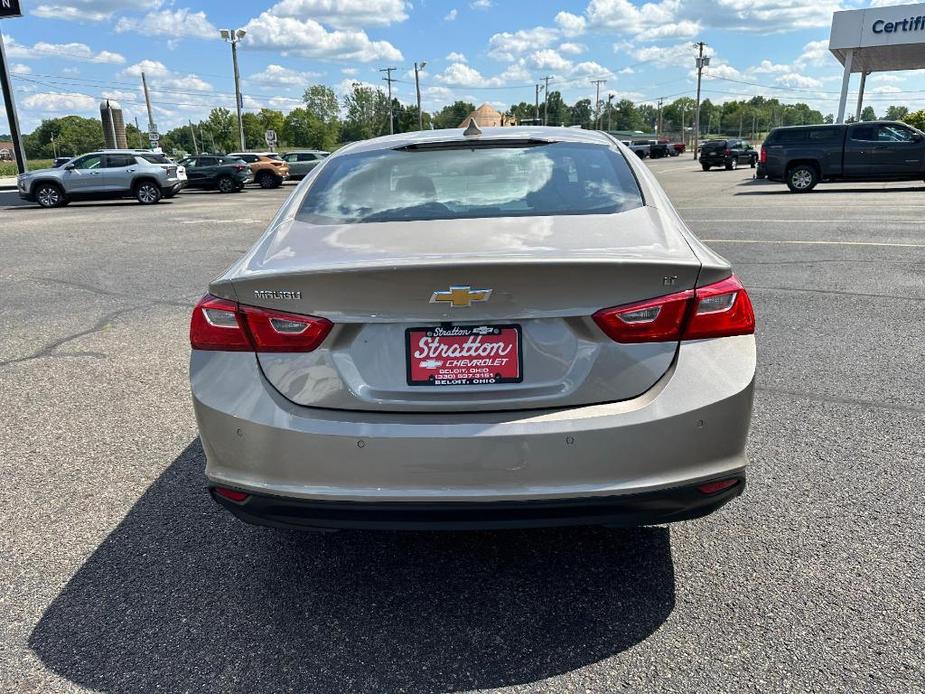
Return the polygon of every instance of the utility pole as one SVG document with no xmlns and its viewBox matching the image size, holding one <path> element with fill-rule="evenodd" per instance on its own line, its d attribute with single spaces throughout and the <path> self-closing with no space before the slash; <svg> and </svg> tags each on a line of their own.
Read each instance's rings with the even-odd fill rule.
<svg viewBox="0 0 925 694">
<path fill-rule="evenodd" d="M 143 84 L 143 88 L 147 110 L 148 118 L 148 126 L 147 131 L 149 134 L 157 130 L 153 114 L 153 110 L 149 94 L 148 86 L 146 81 L 146 77 L 144 71 L 141 74 Z"/>
<path fill-rule="evenodd" d="M 541 86 L 538 82 L 535 86 L 535 105 L 534 124 L 539 121 L 539 93 Z"/>
<path fill-rule="evenodd" d="M 600 130 L 600 108 L 601 104 L 599 96 L 600 92 L 600 88 L 602 84 L 606 84 L 606 80 L 602 79 L 594 80 L 590 82 L 596 86 L 595 111 L 595 127 Z"/>
<path fill-rule="evenodd" d="M 743 114 L 740 109 L 740 117 L 739 128 L 738 137 L 740 138 L 742 137 L 743 125 Z"/>
<path fill-rule="evenodd" d="M 662 115 L 663 97 L 659 97 L 657 104 L 658 111 L 657 112 L 657 120 L 656 135 L 660 136 L 662 132 Z"/>
<path fill-rule="evenodd" d="M 543 78 L 545 83 L 544 90 L 544 110 L 543 125 L 546 126 L 548 125 L 548 102 L 549 92 L 548 87 L 551 76 L 546 76 Z"/>
<path fill-rule="evenodd" d="M 700 108 L 701 86 L 702 73 L 703 67 L 709 65 L 709 57 L 704 58 L 703 51 L 705 43 L 701 41 L 695 44 L 698 48 L 698 55 L 696 59 L 697 74 L 696 105 L 694 135 L 692 150 L 693 150 L 693 158 L 697 160 L 697 149 L 700 132 Z"/>
<path fill-rule="evenodd" d="M 0 89 L 3 93 L 6 111 L 14 152 L 19 173 L 25 173 L 27 166 L 25 152 L 23 147 L 13 91 L 2 35 L 0 33 Z"/>
<path fill-rule="evenodd" d="M 392 85 L 393 79 L 390 74 L 398 68 L 388 67 L 389 68 L 379 69 L 379 72 L 383 72 L 387 74 L 382 79 L 388 83 L 388 104 L 389 118 L 390 134 L 394 134 L 394 126 L 392 100 Z"/>
<path fill-rule="evenodd" d="M 237 44 L 246 34 L 245 29 L 221 29 L 220 34 L 223 39 L 231 43 L 233 66 L 235 89 L 236 105 L 238 124 L 240 147 L 241 151 L 246 151 L 246 146 L 243 126 L 242 111 L 243 101 L 240 89 L 240 81 L 237 57 Z"/>
<path fill-rule="evenodd" d="M 612 108 L 611 103 L 615 96 L 616 95 L 612 93 L 608 95 L 607 108 L 608 127 L 607 130 L 610 131 L 611 129 L 611 122 Z"/>
<path fill-rule="evenodd" d="M 193 142 L 194 154 L 199 155 L 199 149 L 197 145 L 196 135 L 191 120 L 188 120 L 190 130 Z"/>
<path fill-rule="evenodd" d="M 423 70 L 427 63 L 424 61 L 419 64 L 415 61 L 414 66 L 415 82 L 417 103 L 418 115 L 418 121 L 419 131 L 423 131 L 423 118 L 421 100 L 421 95 L 419 77 L 419 71 Z M 390 102 L 390 110 L 391 108 L 391 100 Z"/>
</svg>

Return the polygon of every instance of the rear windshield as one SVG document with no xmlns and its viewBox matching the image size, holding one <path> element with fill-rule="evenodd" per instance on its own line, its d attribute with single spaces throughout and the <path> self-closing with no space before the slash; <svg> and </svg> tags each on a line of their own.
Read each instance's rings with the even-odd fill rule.
<svg viewBox="0 0 925 694">
<path fill-rule="evenodd" d="M 264 155 L 265 157 L 269 159 L 281 161 L 282 159 L 280 155 L 278 154 L 272 153 L 274 154 L 268 154 Z"/>
<path fill-rule="evenodd" d="M 642 206 L 642 196 L 634 176 L 623 156 L 606 146 L 576 143 L 544 143 L 440 149 L 404 150 L 379 150 L 335 157 L 327 162 L 303 201 L 297 218 L 316 224 L 331 224 L 417 220 L 615 213 Z"/>
<path fill-rule="evenodd" d="M 135 154 L 135 157 L 143 160 L 153 164 L 169 164 L 171 163 L 164 154 L 149 153 L 143 153 L 141 154 Z"/>
<path fill-rule="evenodd" d="M 721 140 L 719 141 L 710 141 L 703 143 L 702 148 L 706 150 L 709 149 L 715 149 L 719 148 L 721 149 L 725 149 L 727 145 L 727 140 Z"/>
</svg>

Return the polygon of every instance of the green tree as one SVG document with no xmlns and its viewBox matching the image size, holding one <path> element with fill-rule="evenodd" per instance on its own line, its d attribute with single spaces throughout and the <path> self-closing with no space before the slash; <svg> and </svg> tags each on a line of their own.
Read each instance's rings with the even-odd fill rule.
<svg viewBox="0 0 925 694">
<path fill-rule="evenodd" d="M 439 111 L 433 115 L 433 123 L 435 128 L 458 128 L 462 122 L 475 108 L 474 104 L 464 101 L 457 101 L 452 104 L 444 107 Z"/>
<path fill-rule="evenodd" d="M 198 129 L 204 130 L 204 147 L 215 150 L 219 154 L 237 150 L 239 145 L 236 116 L 229 110 L 223 107 L 218 107 L 211 110 L 207 119 L 201 122 Z"/>
<path fill-rule="evenodd" d="M 580 125 L 584 128 L 589 128 L 593 117 L 593 113 L 590 99 L 583 99 L 576 102 L 570 109 L 569 119 L 572 125 Z"/>
<path fill-rule="evenodd" d="M 559 91 L 552 91 L 548 93 L 544 110 L 541 104 L 541 117 L 543 117 L 545 112 L 547 118 L 547 124 L 551 126 L 568 126 L 571 122 L 569 108 L 565 103 Z"/>
<path fill-rule="evenodd" d="M 901 120 L 909 113 L 909 109 L 905 106 L 898 106 L 892 105 L 887 107 L 885 112 L 884 119 L 896 121 Z"/>
<path fill-rule="evenodd" d="M 333 90 L 329 87 L 322 85 L 313 85 L 304 91 L 303 98 L 305 108 L 314 118 L 313 128 L 318 131 L 312 137 L 316 148 L 326 150 L 332 149 L 340 139 L 342 126 L 337 98 Z"/>
<path fill-rule="evenodd" d="M 354 83 L 352 91 L 344 97 L 344 108 L 346 112 L 346 118 L 343 130 L 343 136 L 346 141 L 353 141 L 366 139 L 380 135 L 387 131 L 389 106 L 388 99 L 381 90 Z"/>
<path fill-rule="evenodd" d="M 925 132 L 925 110 L 921 110 L 906 114 L 902 119 L 902 121 L 916 128 L 921 131 Z"/>
<path fill-rule="evenodd" d="M 260 149 L 265 147 L 265 129 L 257 113 L 249 112 L 242 113 L 242 120 L 245 137 L 246 147 L 249 149 Z"/>
<path fill-rule="evenodd" d="M 874 109 L 872 106 L 867 106 L 862 109 L 861 115 L 861 121 L 873 121 L 878 119 Z"/>
<path fill-rule="evenodd" d="M 104 144 L 102 125 L 99 119 L 85 118 L 73 114 L 65 117 L 45 120 L 30 134 L 24 137 L 24 147 L 28 158 L 52 158 L 57 152 L 57 156 L 75 155 L 101 148 Z"/>
</svg>

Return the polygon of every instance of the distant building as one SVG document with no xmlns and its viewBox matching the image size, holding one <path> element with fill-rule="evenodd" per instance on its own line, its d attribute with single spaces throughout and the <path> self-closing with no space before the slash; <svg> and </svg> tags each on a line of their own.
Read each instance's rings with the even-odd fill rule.
<svg viewBox="0 0 925 694">
<path fill-rule="evenodd" d="M 511 126 L 517 125 L 516 119 L 513 115 L 503 114 L 499 112 L 489 104 L 485 103 L 480 106 L 471 113 L 462 121 L 458 127 L 467 127 L 472 120 L 479 128 Z"/>
</svg>

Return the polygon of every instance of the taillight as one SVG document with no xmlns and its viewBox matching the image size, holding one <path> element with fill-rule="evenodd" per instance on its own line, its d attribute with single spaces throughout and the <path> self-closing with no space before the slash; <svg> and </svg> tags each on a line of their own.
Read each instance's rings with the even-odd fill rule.
<svg viewBox="0 0 925 694">
<path fill-rule="evenodd" d="M 221 487 L 215 487 L 214 490 L 216 494 L 237 503 L 241 503 L 247 500 L 250 495 L 242 491 Z"/>
<path fill-rule="evenodd" d="M 752 306 L 746 291 L 737 278 L 733 275 L 724 280 L 695 290 L 688 290 L 653 299 L 601 310 L 593 315 L 593 319 L 608 337 L 620 343 L 633 343 L 687 340 L 750 334 L 754 332 L 755 322 Z"/>
<path fill-rule="evenodd" d="M 234 167 L 235 171 L 241 171 L 245 169 L 246 168 L 245 165 L 235 165 Z"/>
<path fill-rule="evenodd" d="M 732 151 L 731 150 L 727 148 L 724 152 L 725 157 L 726 156 L 730 156 L 732 155 Z"/>
<path fill-rule="evenodd" d="M 656 342 L 661 341 L 676 341 L 680 339 L 681 330 L 687 313 L 689 304 L 694 294 L 692 289 L 654 299 L 602 310 L 594 314 L 593 318 L 600 328 L 613 340 L 623 343 Z"/>
<path fill-rule="evenodd" d="M 331 322 L 323 318 L 240 305 L 232 301 L 207 295 L 202 298 L 193 311 L 190 328 L 190 340 L 192 349 L 228 351 L 283 352 L 310 352 L 317 348 L 327 336 L 333 326 Z"/>
<path fill-rule="evenodd" d="M 767 164 L 767 152 L 764 146 L 765 145 L 761 145 L 759 153 L 759 162 L 763 164 Z"/>
<path fill-rule="evenodd" d="M 681 339 L 688 340 L 751 334 L 755 331 L 755 318 L 751 302 L 746 291 L 736 276 L 732 275 L 727 279 L 696 289 L 691 312 Z"/>
</svg>

